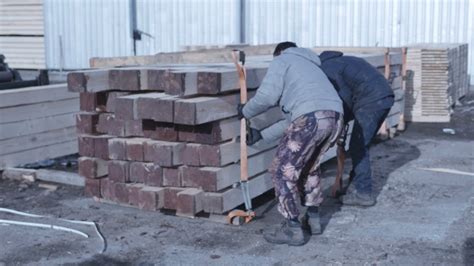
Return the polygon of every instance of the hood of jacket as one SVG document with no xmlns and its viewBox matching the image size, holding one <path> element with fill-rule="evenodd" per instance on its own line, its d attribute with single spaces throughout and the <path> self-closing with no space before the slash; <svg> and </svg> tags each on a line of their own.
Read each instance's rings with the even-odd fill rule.
<svg viewBox="0 0 474 266">
<path fill-rule="evenodd" d="M 339 57 L 343 56 L 343 53 L 338 51 L 323 51 L 319 56 L 321 61 L 323 62 L 330 59 Z"/>
<path fill-rule="evenodd" d="M 318 55 L 314 52 L 306 48 L 299 48 L 293 47 L 295 48 L 291 48 L 285 49 L 282 53 L 282 55 L 288 54 L 290 55 L 294 55 L 302 57 L 310 61 L 319 66 L 321 65 L 321 61 Z"/>
</svg>

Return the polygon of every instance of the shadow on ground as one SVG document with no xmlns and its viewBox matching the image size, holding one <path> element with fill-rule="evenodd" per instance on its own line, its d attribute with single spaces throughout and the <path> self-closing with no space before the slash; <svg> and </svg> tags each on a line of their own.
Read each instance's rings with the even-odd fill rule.
<svg viewBox="0 0 474 266">
<path fill-rule="evenodd" d="M 464 244 L 463 251 L 463 255 L 464 265 L 468 266 L 474 265 L 474 237 L 469 237 L 471 238 L 467 238 Z"/>
</svg>

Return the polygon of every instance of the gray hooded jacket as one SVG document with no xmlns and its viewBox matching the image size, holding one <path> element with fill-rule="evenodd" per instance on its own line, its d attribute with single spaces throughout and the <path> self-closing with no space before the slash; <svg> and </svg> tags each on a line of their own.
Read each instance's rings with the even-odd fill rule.
<svg viewBox="0 0 474 266">
<path fill-rule="evenodd" d="M 321 63 L 317 54 L 306 48 L 289 48 L 284 51 L 272 61 L 264 78 L 254 97 L 250 99 L 243 109 L 243 115 L 247 118 L 251 118 L 278 104 L 287 118 L 261 131 L 262 136 L 265 141 L 273 141 L 279 139 L 292 121 L 305 114 L 316 111 L 328 110 L 338 112 L 343 114 L 342 102 L 333 86 L 320 68 Z"/>
</svg>

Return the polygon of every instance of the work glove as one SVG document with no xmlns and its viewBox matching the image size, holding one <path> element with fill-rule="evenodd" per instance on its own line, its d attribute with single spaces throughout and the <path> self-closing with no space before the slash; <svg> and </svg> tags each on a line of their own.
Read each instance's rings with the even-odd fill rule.
<svg viewBox="0 0 474 266">
<path fill-rule="evenodd" d="M 262 136 L 259 130 L 255 129 L 256 128 L 249 127 L 247 131 L 246 141 L 247 145 L 252 145 L 256 143 L 257 142 L 262 139 Z"/>
<path fill-rule="evenodd" d="M 238 118 L 239 120 L 243 118 L 245 118 L 243 114 L 243 109 L 245 105 L 246 104 L 238 104 L 237 106 Z"/>
</svg>

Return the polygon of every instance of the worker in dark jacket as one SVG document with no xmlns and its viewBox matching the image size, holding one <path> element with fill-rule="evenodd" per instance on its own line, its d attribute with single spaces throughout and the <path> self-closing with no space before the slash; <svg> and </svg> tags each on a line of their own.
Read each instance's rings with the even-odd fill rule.
<svg viewBox="0 0 474 266">
<path fill-rule="evenodd" d="M 299 219 L 299 212 L 298 206 L 302 197 L 304 205 L 308 207 L 306 215 L 313 234 L 321 233 L 321 228 L 318 207 L 323 201 L 319 168 L 322 155 L 336 140 L 343 124 L 343 111 L 342 102 L 332 85 L 320 68 L 320 60 L 317 54 L 308 49 L 298 48 L 291 41 L 278 44 L 274 53 L 274 57 L 263 80 L 254 97 L 250 99 L 248 103 L 239 108 L 239 115 L 249 119 L 278 104 L 287 118 L 260 132 L 254 129 L 250 129 L 249 144 L 253 144 L 261 138 L 266 141 L 280 140 L 275 157 L 270 168 L 277 198 L 279 202 L 278 210 L 286 218 L 283 226 L 279 226 L 273 230 L 266 230 L 263 237 L 269 242 L 277 244 L 300 245 L 304 244 L 307 239 Z"/>
<path fill-rule="evenodd" d="M 352 160 L 351 183 L 347 191 L 342 200 L 344 204 L 348 205 L 371 206 L 375 204 L 375 199 L 372 192 L 372 177 L 369 154 L 369 145 L 377 133 L 381 125 L 387 116 L 394 102 L 394 95 L 392 89 L 383 75 L 375 68 L 362 58 L 344 55 L 340 52 L 330 51 L 324 51 L 320 56 L 322 63 L 321 67 L 336 89 L 344 104 L 345 118 L 345 124 L 354 119 L 354 125 L 349 146 L 349 150 Z"/>
</svg>

